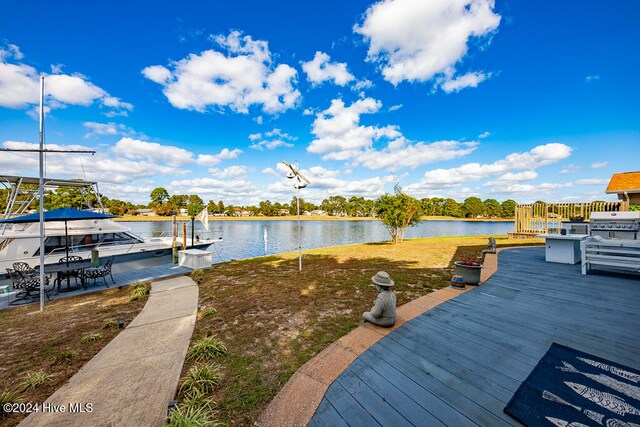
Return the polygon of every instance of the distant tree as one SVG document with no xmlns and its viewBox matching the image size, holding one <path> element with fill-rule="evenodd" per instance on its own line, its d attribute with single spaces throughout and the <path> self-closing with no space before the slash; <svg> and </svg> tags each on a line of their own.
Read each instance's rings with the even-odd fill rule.
<svg viewBox="0 0 640 427">
<path fill-rule="evenodd" d="M 187 204 L 188 199 L 188 195 L 171 195 L 168 200 L 167 203 L 171 205 L 177 210 L 184 208 Z"/>
<path fill-rule="evenodd" d="M 422 208 L 420 202 L 416 199 L 404 194 L 399 186 L 395 186 L 394 194 L 386 194 L 378 198 L 375 203 L 375 207 L 378 217 L 387 229 L 391 237 L 391 241 L 395 244 L 402 243 L 405 230 L 410 226 L 414 226 L 419 223 L 422 212 Z"/>
<path fill-rule="evenodd" d="M 234 216 L 235 214 L 235 208 L 234 206 L 230 204 L 225 207 L 224 214 L 227 216 Z"/>
<path fill-rule="evenodd" d="M 422 198 L 420 201 L 422 209 L 424 215 L 432 216 L 435 215 L 435 207 L 431 199 L 429 198 Z"/>
<path fill-rule="evenodd" d="M 218 204 L 218 208 L 217 213 L 224 213 L 225 209 L 225 206 L 222 200 L 219 200 Z"/>
<path fill-rule="evenodd" d="M 466 216 L 470 218 L 475 218 L 484 215 L 485 211 L 485 206 L 480 198 L 476 197 L 468 197 L 463 204 L 463 209 Z"/>
<path fill-rule="evenodd" d="M 258 209 L 260 213 L 261 214 L 265 216 L 273 216 L 275 213 L 275 209 L 271 201 L 268 200 L 259 202 Z"/>
<path fill-rule="evenodd" d="M 156 215 L 161 216 L 169 216 L 177 214 L 175 208 L 171 205 L 167 203 L 164 204 L 158 204 L 154 206 L 153 205 L 153 210 Z"/>
<path fill-rule="evenodd" d="M 204 208 L 203 204 L 199 204 L 193 203 L 194 204 L 189 204 L 187 207 L 187 215 L 191 217 L 193 216 L 197 216 Z"/>
<path fill-rule="evenodd" d="M 169 194 L 165 188 L 159 187 L 151 191 L 150 196 L 151 201 L 151 205 L 160 205 L 164 203 L 168 198 L 169 200 Z"/>
<path fill-rule="evenodd" d="M 503 201 L 501 205 L 501 216 L 504 218 L 514 218 L 515 216 L 515 211 L 517 204 L 517 202 L 511 199 L 510 199 Z"/>
<path fill-rule="evenodd" d="M 462 210 L 461 205 L 455 200 L 451 198 L 447 198 L 444 202 L 443 211 L 442 215 L 447 216 L 458 217 L 462 217 L 464 214 Z"/>
<path fill-rule="evenodd" d="M 204 205 L 204 201 L 197 195 L 193 194 L 195 195 L 189 195 L 188 198 L 188 205 L 198 205 L 202 206 Z"/>
<path fill-rule="evenodd" d="M 49 210 L 61 207 L 70 207 L 78 209 L 85 209 L 89 207 L 95 207 L 98 205 L 96 197 L 94 193 L 83 192 L 82 188 L 76 187 L 58 187 L 55 192 L 51 192 L 46 195 L 44 201 L 45 209 Z M 38 201 L 34 201 L 34 205 L 38 205 Z M 79 182 L 83 180 L 75 180 Z M 33 188 L 37 189 L 37 185 Z"/>
<path fill-rule="evenodd" d="M 334 215 L 338 214 L 346 213 L 347 207 L 347 200 L 342 196 L 337 195 L 333 195 L 327 199 L 323 200 L 320 207 L 324 210 L 330 215 Z"/>
<path fill-rule="evenodd" d="M 502 210 L 502 208 L 499 202 L 495 199 L 486 199 L 483 203 L 485 207 L 485 212 L 487 216 L 493 218 L 501 216 Z"/>
</svg>

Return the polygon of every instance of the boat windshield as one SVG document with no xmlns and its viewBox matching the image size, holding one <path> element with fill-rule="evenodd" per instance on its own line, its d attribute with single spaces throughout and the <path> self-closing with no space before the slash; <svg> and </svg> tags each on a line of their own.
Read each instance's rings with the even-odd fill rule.
<svg viewBox="0 0 640 427">
<path fill-rule="evenodd" d="M 68 236 L 68 240 L 69 252 L 80 252 L 89 251 L 103 245 L 129 245 L 144 242 L 141 239 L 127 232 L 116 233 L 92 234 L 73 236 Z M 45 253 L 49 254 L 54 251 L 56 252 L 63 251 L 65 247 L 65 236 L 50 236 L 45 238 Z M 40 252 L 39 248 L 32 256 L 38 256 Z"/>
</svg>

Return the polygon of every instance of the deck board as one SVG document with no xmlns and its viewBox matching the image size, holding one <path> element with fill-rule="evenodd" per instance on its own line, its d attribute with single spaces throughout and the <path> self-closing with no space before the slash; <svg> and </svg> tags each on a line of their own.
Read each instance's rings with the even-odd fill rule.
<svg viewBox="0 0 640 427">
<path fill-rule="evenodd" d="M 442 304 L 411 320 L 376 343 L 351 364 L 329 388 L 310 425 L 449 425 L 521 425 L 502 412 L 506 403 L 546 352 L 553 341 L 640 370 L 640 320 L 637 309 L 640 293 L 640 277 L 602 273 L 582 275 L 579 265 L 545 263 L 544 248 L 519 248 L 500 252 L 498 271 L 483 285 Z"/>
</svg>

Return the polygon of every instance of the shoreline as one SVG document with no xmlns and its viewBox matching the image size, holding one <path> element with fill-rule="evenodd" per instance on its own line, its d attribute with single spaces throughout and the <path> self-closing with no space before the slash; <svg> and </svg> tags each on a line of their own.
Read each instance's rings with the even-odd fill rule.
<svg viewBox="0 0 640 427">
<path fill-rule="evenodd" d="M 292 215 L 286 216 L 262 216 L 240 217 L 219 217 L 209 216 L 209 222 L 218 221 L 297 221 L 297 216 Z M 426 216 L 421 218 L 421 221 L 455 221 L 478 222 L 514 222 L 514 218 L 460 218 L 445 216 Z M 300 215 L 300 221 L 377 221 L 379 218 L 367 217 L 344 217 L 322 216 L 304 216 Z M 163 216 L 142 216 L 126 215 L 122 217 L 113 218 L 113 221 L 120 222 L 171 222 L 171 217 Z M 191 221 L 190 216 L 176 216 L 178 222 L 187 222 Z"/>
</svg>

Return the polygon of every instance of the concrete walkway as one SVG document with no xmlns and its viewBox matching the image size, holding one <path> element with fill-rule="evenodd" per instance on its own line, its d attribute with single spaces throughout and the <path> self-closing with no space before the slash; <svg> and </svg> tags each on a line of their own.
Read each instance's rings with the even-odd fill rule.
<svg viewBox="0 0 640 427">
<path fill-rule="evenodd" d="M 168 403 L 174 396 L 196 320 L 198 293 L 198 286 L 189 278 L 184 276 L 153 283 L 150 297 L 144 308 L 128 327 L 106 346 L 63 386 L 45 402 L 65 407 L 66 413 L 42 413 L 32 414 L 19 425 L 29 426 L 164 426 Z M 70 403 L 92 404 L 92 412 L 70 413 Z"/>
<path fill-rule="evenodd" d="M 259 419 L 258 425 L 266 427 L 305 426 L 309 423 L 329 387 L 345 369 L 370 347 L 384 337 L 417 316 L 473 288 L 468 286 L 463 290 L 445 288 L 431 293 L 408 303 L 398 308 L 396 322 L 392 328 L 383 328 L 368 323 L 357 328 L 330 345 L 305 364 L 298 370 L 270 403 Z M 481 275 L 481 284 L 497 271 L 497 254 L 486 254 Z M 498 249 L 498 253 L 503 249 Z"/>
</svg>

